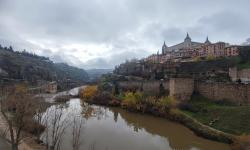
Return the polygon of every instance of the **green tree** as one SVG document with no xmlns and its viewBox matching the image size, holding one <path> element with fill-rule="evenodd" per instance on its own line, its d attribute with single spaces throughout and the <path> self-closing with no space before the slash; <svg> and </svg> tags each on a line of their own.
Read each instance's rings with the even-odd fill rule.
<svg viewBox="0 0 250 150">
<path fill-rule="evenodd" d="M 241 59 L 242 64 L 243 63 L 250 62 L 250 46 L 243 46 L 245 47 L 241 47 L 239 50 L 239 55 Z"/>
</svg>

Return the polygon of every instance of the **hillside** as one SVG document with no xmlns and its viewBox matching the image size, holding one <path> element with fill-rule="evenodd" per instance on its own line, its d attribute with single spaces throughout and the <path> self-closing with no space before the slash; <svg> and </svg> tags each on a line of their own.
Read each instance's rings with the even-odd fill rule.
<svg viewBox="0 0 250 150">
<path fill-rule="evenodd" d="M 54 63 L 48 58 L 29 53 L 25 51 L 19 52 L 15 51 L 11 48 L 4 48 L 0 47 L 0 75 L 1 79 L 8 82 L 14 80 L 16 81 L 21 80 L 27 81 L 33 85 L 37 85 L 45 81 L 57 81 L 61 87 L 65 87 L 65 84 L 73 86 L 79 85 L 84 83 L 88 81 L 89 79 L 88 75 L 85 70 L 70 66 L 66 64 L 62 63 Z"/>
<path fill-rule="evenodd" d="M 89 76 L 91 81 L 98 80 L 96 79 L 100 78 L 103 74 L 112 73 L 113 70 L 111 69 L 89 69 L 85 71 L 87 72 Z"/>
</svg>

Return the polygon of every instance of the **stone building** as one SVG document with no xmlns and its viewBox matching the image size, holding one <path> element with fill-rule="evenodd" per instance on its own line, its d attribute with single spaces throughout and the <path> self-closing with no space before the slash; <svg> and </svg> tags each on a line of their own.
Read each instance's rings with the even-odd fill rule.
<svg viewBox="0 0 250 150">
<path fill-rule="evenodd" d="M 48 93 L 56 93 L 57 91 L 57 84 L 54 80 L 53 82 L 51 82 L 45 85 L 45 92 Z"/>
<path fill-rule="evenodd" d="M 239 55 L 239 50 L 238 50 L 240 46 L 234 45 L 230 45 L 227 43 L 223 42 L 219 42 L 213 43 L 209 41 L 208 36 L 205 41 L 206 42 L 200 43 L 202 42 L 194 42 L 190 37 L 188 33 L 187 33 L 186 37 L 183 42 L 180 43 L 172 46 L 168 47 L 164 41 L 162 48 L 162 52 L 160 55 L 159 53 L 151 55 L 143 60 L 147 61 L 145 62 L 159 63 L 163 63 L 168 61 L 177 62 L 186 62 L 193 61 L 197 58 L 203 58 L 212 57 L 216 58 L 221 57 L 228 57 L 235 56 Z"/>
<path fill-rule="evenodd" d="M 166 47 L 165 41 L 162 47 L 162 53 L 163 55 L 168 53 L 171 52 L 176 52 L 180 50 L 181 49 L 193 49 L 193 48 L 198 46 L 204 43 L 196 42 L 192 41 L 192 40 L 189 35 L 188 32 L 186 36 L 186 37 L 183 42 L 180 43 L 169 47 L 167 45 Z"/>
<path fill-rule="evenodd" d="M 163 62 L 168 60 L 177 61 L 189 61 L 193 60 L 189 58 L 198 57 L 196 56 L 201 57 L 199 56 L 205 57 L 207 53 L 207 46 L 210 45 L 211 45 L 211 43 L 207 37 L 206 41 L 204 43 L 198 42 L 194 42 L 190 37 L 188 33 L 187 33 L 186 37 L 183 42 L 180 43 L 172 46 L 168 47 L 164 41 L 164 43 L 162 47 L 162 55 L 168 56 L 163 59 Z"/>
<path fill-rule="evenodd" d="M 225 47 L 225 56 L 229 56 L 227 57 L 234 56 L 238 56 L 239 54 L 239 46 L 235 45 L 232 45 Z"/>
<path fill-rule="evenodd" d="M 207 45 L 206 54 L 207 56 L 218 57 L 224 57 L 225 55 L 224 51 L 226 46 L 226 43 L 222 42 L 218 42 L 216 43 Z"/>
</svg>

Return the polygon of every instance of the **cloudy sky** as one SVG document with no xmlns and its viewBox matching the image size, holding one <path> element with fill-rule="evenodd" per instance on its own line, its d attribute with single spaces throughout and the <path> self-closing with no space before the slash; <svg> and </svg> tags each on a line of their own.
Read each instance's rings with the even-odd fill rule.
<svg viewBox="0 0 250 150">
<path fill-rule="evenodd" d="M 0 44 L 6 46 L 11 44 L 17 50 L 26 49 L 37 54 L 47 56 L 56 62 L 66 62 L 72 65 L 83 68 L 111 68 L 127 59 L 137 58 L 141 58 L 157 52 L 161 47 L 165 39 L 167 46 L 182 42 L 188 31 L 193 41 L 203 42 L 208 34 L 211 42 L 223 41 L 235 44 L 239 44 L 245 41 L 250 35 L 250 12 L 249 8 L 250 4 L 250 0 L 163 0 L 0 0 Z"/>
</svg>

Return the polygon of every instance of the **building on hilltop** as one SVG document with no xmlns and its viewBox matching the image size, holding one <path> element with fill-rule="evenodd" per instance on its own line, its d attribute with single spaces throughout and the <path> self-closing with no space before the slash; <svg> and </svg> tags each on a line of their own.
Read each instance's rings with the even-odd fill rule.
<svg viewBox="0 0 250 150">
<path fill-rule="evenodd" d="M 144 59 L 144 61 L 154 63 L 163 63 L 168 61 L 177 62 L 188 62 L 193 61 L 198 59 L 195 58 L 208 59 L 222 57 L 228 57 L 235 56 L 239 55 L 239 47 L 241 46 L 235 45 L 228 45 L 230 44 L 223 42 L 221 42 L 211 43 L 207 35 L 205 42 L 204 40 L 203 44 L 202 42 L 196 42 L 192 41 L 192 40 L 188 33 L 187 34 L 183 42 L 180 43 L 172 46 L 167 46 L 165 41 L 164 41 L 161 54 L 160 55 L 158 50 L 157 54 L 153 54 L 148 57 Z"/>
<path fill-rule="evenodd" d="M 202 44 L 204 43 L 196 42 L 192 41 L 192 40 L 189 35 L 189 33 L 187 33 L 186 37 L 183 42 L 180 43 L 169 47 L 166 46 L 165 41 L 163 46 L 162 49 L 163 53 L 161 54 L 165 54 L 171 52 L 176 52 L 180 50 L 181 49 L 193 49 L 193 48 Z"/>
<path fill-rule="evenodd" d="M 177 44 L 172 46 L 167 46 L 165 40 L 162 47 L 162 52 L 160 55 L 159 53 L 151 55 L 149 57 L 145 58 L 145 62 L 146 61 L 154 63 L 163 63 L 167 61 L 180 62 L 194 61 L 195 58 L 209 58 L 226 57 L 237 56 L 238 54 L 238 46 L 237 45 L 231 46 L 227 43 L 223 42 L 218 42 L 214 43 L 210 42 L 207 35 L 205 42 L 201 43 L 202 42 L 194 42 L 189 35 L 189 33 L 188 32 L 183 42 Z"/>
</svg>

